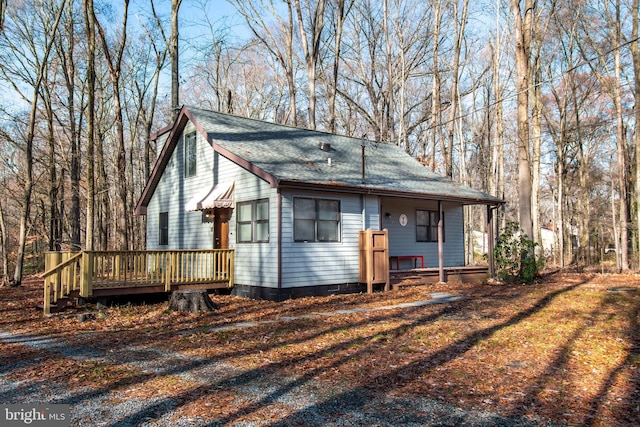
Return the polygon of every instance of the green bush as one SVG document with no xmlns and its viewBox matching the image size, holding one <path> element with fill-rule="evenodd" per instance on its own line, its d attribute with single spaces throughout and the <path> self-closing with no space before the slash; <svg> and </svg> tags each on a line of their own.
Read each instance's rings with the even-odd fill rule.
<svg viewBox="0 0 640 427">
<path fill-rule="evenodd" d="M 505 227 L 500 233 L 494 249 L 494 257 L 497 275 L 501 279 L 508 282 L 520 282 L 529 284 L 533 282 L 535 278 L 544 264 L 544 258 L 535 254 L 535 248 L 537 244 L 531 240 L 521 229 L 517 222 L 508 222 Z"/>
</svg>

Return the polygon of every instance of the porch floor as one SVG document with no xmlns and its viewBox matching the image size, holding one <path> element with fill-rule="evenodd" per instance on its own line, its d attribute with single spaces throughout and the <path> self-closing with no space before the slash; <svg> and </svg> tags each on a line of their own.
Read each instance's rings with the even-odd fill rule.
<svg viewBox="0 0 640 427">
<path fill-rule="evenodd" d="M 390 283 L 393 289 L 396 290 L 402 287 L 419 285 L 433 283 L 438 283 L 440 280 L 438 268 L 413 268 L 415 269 L 393 270 L 389 270 Z M 457 267 L 444 267 L 445 281 L 456 281 L 470 283 L 481 283 L 488 278 L 488 266 L 461 266 Z"/>
</svg>

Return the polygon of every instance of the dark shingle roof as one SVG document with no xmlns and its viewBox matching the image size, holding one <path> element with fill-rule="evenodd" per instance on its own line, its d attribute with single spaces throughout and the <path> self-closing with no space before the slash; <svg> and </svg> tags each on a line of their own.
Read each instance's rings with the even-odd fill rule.
<svg viewBox="0 0 640 427">
<path fill-rule="evenodd" d="M 207 134 L 210 141 L 238 157 L 243 159 L 276 178 L 281 185 L 312 184 L 330 187 L 358 189 L 365 193 L 376 193 L 413 195 L 417 197 L 460 201 L 466 203 L 480 203 L 497 204 L 503 202 L 499 199 L 435 174 L 394 144 L 370 141 L 296 128 L 194 108 L 187 107 L 191 117 Z M 362 148 L 363 144 L 365 148 L 365 162 L 364 184 L 362 177 Z M 319 144 L 330 144 L 330 151 L 324 151 L 319 148 Z"/>
</svg>

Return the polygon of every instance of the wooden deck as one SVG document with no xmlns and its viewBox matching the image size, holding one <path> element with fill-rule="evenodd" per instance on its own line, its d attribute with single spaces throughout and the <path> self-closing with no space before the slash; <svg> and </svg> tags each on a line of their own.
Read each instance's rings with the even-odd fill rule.
<svg viewBox="0 0 640 427">
<path fill-rule="evenodd" d="M 168 292 L 181 289 L 211 289 L 232 287 L 234 282 L 234 251 L 230 249 L 212 250 L 127 251 L 48 252 L 45 256 L 45 273 L 39 276 L 44 279 L 44 302 L 43 307 L 45 314 L 50 314 L 52 304 L 58 305 L 71 297 L 81 297 L 85 298 L 133 294 Z"/>
</svg>

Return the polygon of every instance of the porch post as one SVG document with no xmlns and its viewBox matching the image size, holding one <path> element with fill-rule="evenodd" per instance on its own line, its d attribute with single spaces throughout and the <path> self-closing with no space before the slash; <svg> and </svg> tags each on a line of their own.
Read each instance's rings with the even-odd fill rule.
<svg viewBox="0 0 640 427">
<path fill-rule="evenodd" d="M 443 214 L 442 203 L 439 199 L 438 204 L 438 227 L 437 231 L 438 243 L 438 251 L 439 273 L 439 282 L 446 282 L 444 267 L 443 254 L 443 235 L 444 237 L 443 228 Z"/>
<path fill-rule="evenodd" d="M 494 278 L 495 274 L 494 246 L 494 231 L 493 210 L 491 205 L 487 205 L 487 236 L 488 250 L 489 272 L 489 276 Z"/>
</svg>

